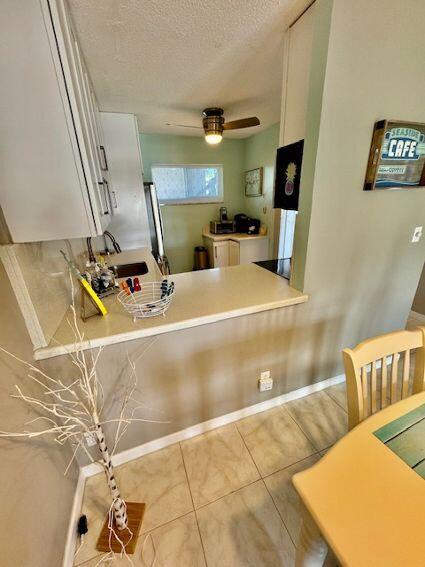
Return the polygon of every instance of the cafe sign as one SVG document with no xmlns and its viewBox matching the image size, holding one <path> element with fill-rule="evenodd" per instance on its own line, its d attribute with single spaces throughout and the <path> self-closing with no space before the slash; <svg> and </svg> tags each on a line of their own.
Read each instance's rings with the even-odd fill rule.
<svg viewBox="0 0 425 567">
<path fill-rule="evenodd" d="M 399 188 L 416 188 L 425 186 L 425 124 L 381 120 L 375 124 L 365 181 L 364 190 Z"/>
</svg>

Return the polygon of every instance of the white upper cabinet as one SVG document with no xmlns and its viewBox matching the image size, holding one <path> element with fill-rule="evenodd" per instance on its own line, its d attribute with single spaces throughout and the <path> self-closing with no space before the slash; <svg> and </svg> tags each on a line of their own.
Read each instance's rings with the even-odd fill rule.
<svg viewBox="0 0 425 567">
<path fill-rule="evenodd" d="M 126 113 L 119 113 L 101 112 L 100 115 L 105 143 L 108 150 L 108 165 L 113 189 L 111 192 L 114 215 L 109 228 L 123 249 L 132 249 L 144 246 L 151 246 L 151 241 L 143 183 L 142 157 L 139 142 L 139 136 L 137 120 L 134 115 Z"/>
<path fill-rule="evenodd" d="M 100 235 L 109 223 L 113 212 L 106 154 L 96 100 L 87 70 L 67 13 L 63 0 L 30 0 L 23 2 L 2 0 L 0 17 L 2 93 L 1 98 L 1 122 L 0 205 L 13 242 L 30 242 Z"/>
</svg>

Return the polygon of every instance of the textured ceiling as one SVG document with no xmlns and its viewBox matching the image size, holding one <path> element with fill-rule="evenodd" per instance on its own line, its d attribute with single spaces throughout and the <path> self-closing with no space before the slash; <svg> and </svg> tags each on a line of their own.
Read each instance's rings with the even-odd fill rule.
<svg viewBox="0 0 425 567">
<path fill-rule="evenodd" d="M 220 106 L 224 108 L 227 121 L 257 114 L 262 126 L 234 132 L 226 132 L 226 136 L 244 137 L 277 122 L 280 114 L 282 56 L 285 17 L 293 1 L 289 0 L 69 0 L 72 17 L 102 111 L 132 112 L 137 115 L 140 131 L 174 134 L 198 135 L 198 131 L 166 126 L 166 122 L 200 126 L 200 115 L 203 108 L 210 106 Z"/>
</svg>

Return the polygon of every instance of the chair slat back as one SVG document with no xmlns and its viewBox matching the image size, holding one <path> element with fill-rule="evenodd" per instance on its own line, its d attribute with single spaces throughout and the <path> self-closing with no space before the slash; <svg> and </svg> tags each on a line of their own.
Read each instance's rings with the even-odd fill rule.
<svg viewBox="0 0 425 567">
<path fill-rule="evenodd" d="M 382 408 L 412 394 L 425 390 L 425 326 L 413 330 L 405 331 L 399 331 L 372 338 L 362 342 L 353 349 L 343 349 L 343 356 L 347 385 L 347 398 L 350 429 L 367 417 Z M 412 358 L 413 352 L 415 361 L 413 383 L 409 379 L 411 374 Z"/>
</svg>

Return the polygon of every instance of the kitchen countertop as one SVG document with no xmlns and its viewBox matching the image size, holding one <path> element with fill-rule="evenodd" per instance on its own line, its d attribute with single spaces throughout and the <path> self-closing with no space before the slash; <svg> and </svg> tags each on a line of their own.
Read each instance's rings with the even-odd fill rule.
<svg viewBox="0 0 425 567">
<path fill-rule="evenodd" d="M 249 240 L 254 240 L 265 239 L 269 238 L 268 235 L 251 234 L 241 233 L 216 234 L 214 234 L 208 231 L 203 231 L 202 235 L 215 241 L 219 241 L 232 240 L 238 242 Z"/>
<path fill-rule="evenodd" d="M 165 315 L 134 321 L 124 310 L 113 295 L 103 299 L 109 313 L 105 317 L 95 316 L 84 322 L 80 321 L 80 327 L 87 339 L 84 343 L 83 348 L 104 346 L 193 327 L 236 317 L 306 302 L 309 296 L 292 288 L 286 280 L 254 264 L 248 264 L 170 275 L 168 279 L 175 282 L 175 295 L 172 303 Z M 75 350 L 72 332 L 67 322 L 68 313 L 60 325 L 49 346 L 35 350 L 34 355 L 37 360 L 54 357 Z"/>
</svg>

